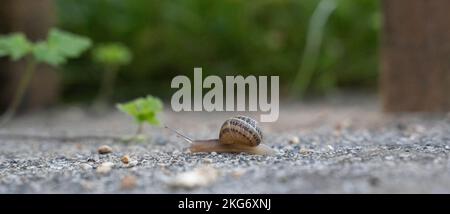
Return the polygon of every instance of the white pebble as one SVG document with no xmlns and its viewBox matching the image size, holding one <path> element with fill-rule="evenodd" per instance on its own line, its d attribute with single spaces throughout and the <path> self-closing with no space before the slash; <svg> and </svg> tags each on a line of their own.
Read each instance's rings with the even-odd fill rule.
<svg viewBox="0 0 450 214">
<path fill-rule="evenodd" d="M 130 168 L 135 166 L 139 163 L 138 162 L 137 160 L 131 160 L 128 164 L 124 164 L 125 167 Z"/>
<path fill-rule="evenodd" d="M 84 170 L 91 170 L 93 167 L 90 165 L 86 163 L 82 163 L 81 165 L 80 163 L 80 167 Z"/>
<path fill-rule="evenodd" d="M 114 166 L 114 163 L 110 162 L 105 162 L 103 163 L 99 166 L 98 166 L 96 170 L 98 174 L 99 173 L 102 174 L 106 174 L 110 172 L 111 171 L 113 166 Z"/>
<path fill-rule="evenodd" d="M 300 142 L 299 138 L 296 136 L 294 136 L 289 139 L 289 144 L 299 144 Z"/>
<path fill-rule="evenodd" d="M 172 179 L 170 180 L 168 184 L 173 187 L 179 187 L 191 189 L 191 188 L 207 186 L 215 182 L 219 176 L 219 172 L 215 169 L 211 167 L 207 166 L 204 166 L 190 171 L 179 174 Z"/>
</svg>

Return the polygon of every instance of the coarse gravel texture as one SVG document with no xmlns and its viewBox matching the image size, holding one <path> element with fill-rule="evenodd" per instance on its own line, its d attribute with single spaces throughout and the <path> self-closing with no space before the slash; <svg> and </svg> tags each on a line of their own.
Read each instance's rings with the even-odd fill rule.
<svg viewBox="0 0 450 214">
<path fill-rule="evenodd" d="M 333 99 L 303 103 L 281 104 L 279 120 L 275 123 L 261 124 L 264 134 L 264 143 L 278 151 L 276 156 L 260 156 L 241 154 L 188 153 L 188 144 L 166 129 L 147 126 L 145 130 L 150 137 L 148 142 L 123 143 L 120 139 L 135 132 L 135 125 L 130 118 L 111 109 L 101 114 L 91 112 L 84 108 L 72 107 L 33 113 L 17 118 L 8 126 L 0 129 L 0 193 L 450 193 L 450 116 L 446 114 L 384 114 L 379 109 L 379 105 L 374 97 L 354 99 L 341 97 Z M 234 113 L 175 113 L 168 110 L 161 115 L 164 123 L 196 139 L 216 138 L 222 122 Z M 211 184 L 191 188 L 175 187 L 170 182 L 181 173 L 190 171 L 207 165 L 218 171 L 218 177 Z M 97 167 L 104 162 L 114 162 L 112 169 L 105 173 L 97 173 Z M 113 151 L 107 154 L 97 154 L 97 148 L 102 145 L 109 145 Z M 121 182 L 125 176 L 133 176 L 137 181 L 124 187 Z M 129 155 L 136 165 L 126 165 L 121 162 L 122 155 Z M 299 138 L 298 144 L 288 143 L 295 137 Z M 258 114 L 249 114 L 258 120 Z"/>
</svg>

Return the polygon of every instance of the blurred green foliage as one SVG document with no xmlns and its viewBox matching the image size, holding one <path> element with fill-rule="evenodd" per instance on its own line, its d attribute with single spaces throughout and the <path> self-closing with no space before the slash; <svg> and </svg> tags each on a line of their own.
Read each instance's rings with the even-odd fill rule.
<svg viewBox="0 0 450 214">
<path fill-rule="evenodd" d="M 0 119 L 0 125 L 7 123 L 13 118 L 22 101 L 30 82 L 34 75 L 36 64 L 40 63 L 44 63 L 55 66 L 61 65 L 67 62 L 68 59 L 78 57 L 91 46 L 91 40 L 82 36 L 77 35 L 54 28 L 49 31 L 49 32 L 46 40 L 33 43 L 29 41 L 23 33 L 14 33 L 7 35 L 0 35 L 0 57 L 9 56 L 11 60 L 16 61 L 26 57 L 26 67 L 21 75 L 19 83 L 7 110 L 5 112 Z"/>
<path fill-rule="evenodd" d="M 159 119 L 157 118 L 157 114 L 163 110 L 163 105 L 162 101 L 158 98 L 149 95 L 144 98 L 139 98 L 122 104 L 118 104 L 117 107 L 120 111 L 129 115 L 134 118 L 135 122 L 139 124 L 146 123 L 153 125 L 159 125 L 160 123 Z"/>
<path fill-rule="evenodd" d="M 9 35 L 0 36 L 0 57 L 5 56 L 10 56 L 11 60 L 16 61 L 24 57 L 29 54 L 33 56 L 35 61 L 57 66 L 66 63 L 69 58 L 74 58 L 78 57 L 92 45 L 90 39 L 57 29 L 50 29 L 47 40 L 38 42 L 34 44 L 29 41 L 23 33 L 13 33 Z"/>
<path fill-rule="evenodd" d="M 0 37 L 0 57 L 6 56 L 10 56 L 10 60 L 16 61 L 20 59 L 29 53 L 32 49 L 32 45 L 28 40 L 24 34 L 20 33 L 14 33 L 9 35 L 3 36 Z"/>
<path fill-rule="evenodd" d="M 128 48 L 125 46 L 121 44 L 115 43 L 111 43 L 107 44 L 103 44 L 96 47 L 93 51 L 92 57 L 94 61 L 95 61 L 107 67 L 116 67 L 126 65 L 130 63 L 132 56 Z"/>
<path fill-rule="evenodd" d="M 52 29 L 49 33 L 47 40 L 36 43 L 34 48 L 33 53 L 35 57 L 38 62 L 44 62 L 54 66 L 65 64 L 69 58 L 75 58 L 80 56 L 86 50 L 91 47 L 92 43 L 90 39 L 67 32 L 62 31 L 57 29 Z"/>
<path fill-rule="evenodd" d="M 127 45 L 133 54 L 133 61 L 130 65 L 122 67 L 128 72 L 120 72 L 115 94 L 115 99 L 124 99 L 150 93 L 159 96 L 167 97 L 171 95 L 170 82 L 175 75 L 183 74 L 192 77 L 194 67 L 203 67 L 204 75 L 279 75 L 281 82 L 281 92 L 287 93 L 291 83 L 299 68 L 310 18 L 319 1 L 313 0 L 193 0 L 185 1 L 163 0 L 58 0 L 59 18 L 60 27 L 81 34 L 89 36 L 97 43 L 117 41 Z M 380 28 L 379 0 L 337 0 L 337 7 L 331 16 L 326 26 L 317 66 L 309 84 L 308 92 L 327 92 L 338 87 L 370 88 L 376 85 L 377 72 L 378 32 Z M 86 58 L 70 64 L 67 68 L 65 97 L 73 99 L 90 99 L 79 95 L 93 94 L 97 91 L 100 75 Z M 85 72 L 74 72 L 82 69 Z"/>
<path fill-rule="evenodd" d="M 101 86 L 97 100 L 97 103 L 105 103 L 109 102 L 113 94 L 114 94 L 115 84 L 120 66 L 129 64 L 132 58 L 132 55 L 130 51 L 125 45 L 118 43 L 105 43 L 97 46 L 92 52 L 92 56 L 93 60 L 100 64 L 104 67 L 103 78 Z"/>
</svg>

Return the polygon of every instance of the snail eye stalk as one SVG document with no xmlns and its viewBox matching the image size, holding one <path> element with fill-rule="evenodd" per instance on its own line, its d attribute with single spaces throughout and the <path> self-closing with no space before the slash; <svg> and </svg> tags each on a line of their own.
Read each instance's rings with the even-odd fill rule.
<svg viewBox="0 0 450 214">
<path fill-rule="evenodd" d="M 175 133 L 182 138 L 187 141 L 187 142 L 192 144 L 193 142 L 193 140 L 189 137 L 185 136 L 187 135 L 182 134 L 176 130 L 171 128 L 166 125 L 165 124 L 165 128 L 169 129 L 170 130 Z"/>
</svg>

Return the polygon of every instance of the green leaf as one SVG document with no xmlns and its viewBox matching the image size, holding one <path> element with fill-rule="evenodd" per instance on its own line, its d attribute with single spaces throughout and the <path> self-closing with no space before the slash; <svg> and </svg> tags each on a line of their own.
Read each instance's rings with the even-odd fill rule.
<svg viewBox="0 0 450 214">
<path fill-rule="evenodd" d="M 91 39 L 66 32 L 56 29 L 52 29 L 49 34 L 47 41 L 38 43 L 33 50 L 33 54 L 37 61 L 47 63 L 55 66 L 60 65 L 66 63 L 69 58 L 74 58 L 78 57 L 92 45 Z"/>
<path fill-rule="evenodd" d="M 160 99 L 159 99 L 150 95 L 144 98 L 139 98 L 129 102 L 122 104 L 118 104 L 117 107 L 119 110 L 131 116 L 135 119 L 137 123 L 141 123 L 146 122 L 152 125 L 159 125 L 160 123 L 156 115 L 163 110 L 163 104 Z"/>
<path fill-rule="evenodd" d="M 32 45 L 25 36 L 24 34 L 20 33 L 14 33 L 12 34 L 0 37 L 0 57 L 5 56 L 9 56 L 12 60 L 16 61 L 29 54 L 32 48 Z"/>
<path fill-rule="evenodd" d="M 67 32 L 56 29 L 51 29 L 48 40 L 48 45 L 58 50 L 59 53 L 67 57 L 72 58 L 80 56 L 86 50 L 91 47 L 92 43 L 90 39 L 88 38 L 77 35 Z"/>
<path fill-rule="evenodd" d="M 35 45 L 33 52 L 34 56 L 38 62 L 44 62 L 54 66 L 57 66 L 66 63 L 66 58 L 57 51 L 57 49 L 49 47 L 49 45 L 45 42 L 40 42 Z"/>
<path fill-rule="evenodd" d="M 116 43 L 111 43 L 109 44 L 105 44 L 97 46 L 94 50 L 92 56 L 93 60 L 101 64 L 103 64 L 107 66 L 119 66 L 129 64 L 132 58 L 132 55 L 128 48 L 122 44 Z"/>
</svg>

